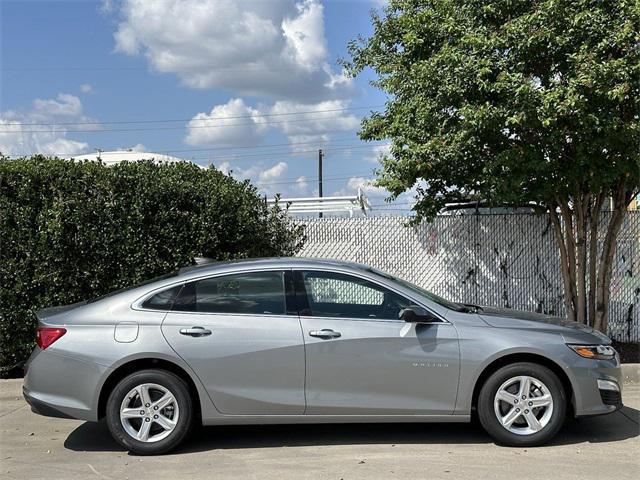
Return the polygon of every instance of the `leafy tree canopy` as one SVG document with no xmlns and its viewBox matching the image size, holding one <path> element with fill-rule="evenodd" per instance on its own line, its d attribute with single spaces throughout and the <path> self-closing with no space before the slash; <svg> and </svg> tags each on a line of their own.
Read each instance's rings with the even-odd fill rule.
<svg viewBox="0 0 640 480">
<path fill-rule="evenodd" d="M 555 197 L 573 198 L 585 193 L 613 194 L 621 189 L 625 200 L 638 190 L 640 171 L 640 2 L 633 0 L 392 0 L 381 15 L 373 13 L 373 36 L 350 43 L 351 61 L 346 64 L 353 76 L 370 67 L 378 76 L 374 84 L 390 95 L 384 112 L 371 114 L 363 123 L 361 135 L 364 140 L 392 139 L 391 154 L 384 159 L 378 182 L 396 196 L 416 185 L 418 193 L 416 211 L 422 216 L 434 216 L 445 203 L 470 199 L 507 203 L 537 202 L 553 206 Z"/>
</svg>

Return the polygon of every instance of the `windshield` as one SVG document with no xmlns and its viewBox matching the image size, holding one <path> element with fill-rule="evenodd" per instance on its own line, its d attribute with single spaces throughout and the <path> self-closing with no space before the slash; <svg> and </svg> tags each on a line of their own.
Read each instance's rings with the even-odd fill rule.
<svg viewBox="0 0 640 480">
<path fill-rule="evenodd" d="M 367 268 L 367 270 L 407 289 L 421 296 L 425 297 L 441 306 L 451 310 L 460 311 L 465 311 L 466 309 L 464 305 L 454 302 L 452 302 L 424 289 L 404 280 L 373 268 Z"/>
</svg>

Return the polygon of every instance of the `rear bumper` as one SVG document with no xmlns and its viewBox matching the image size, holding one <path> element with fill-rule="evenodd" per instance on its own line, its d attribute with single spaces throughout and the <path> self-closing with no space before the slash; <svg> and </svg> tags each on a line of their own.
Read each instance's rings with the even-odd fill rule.
<svg viewBox="0 0 640 480">
<path fill-rule="evenodd" d="M 25 387 L 23 385 L 23 395 L 26 401 L 29 405 L 31 407 L 31 411 L 37 414 L 44 416 L 59 418 L 66 418 L 68 419 L 75 418 L 70 415 L 57 409 L 56 407 L 39 400 L 30 395 Z"/>
<path fill-rule="evenodd" d="M 23 388 L 23 395 L 33 412 L 41 415 L 62 418 L 70 418 L 93 421 L 98 420 L 97 409 L 97 401 L 98 383 L 108 368 L 97 364 L 84 362 L 67 356 L 54 353 L 36 348 L 32 354 L 25 368 L 25 374 Z"/>
</svg>

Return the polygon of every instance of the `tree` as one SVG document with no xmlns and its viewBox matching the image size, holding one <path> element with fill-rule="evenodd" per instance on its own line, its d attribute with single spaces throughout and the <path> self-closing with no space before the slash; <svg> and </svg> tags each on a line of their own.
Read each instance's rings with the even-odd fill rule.
<svg viewBox="0 0 640 480">
<path fill-rule="evenodd" d="M 302 226 L 295 224 L 279 207 L 269 207 L 249 181 L 239 181 L 212 168 L 203 169 L 189 162 L 161 165 L 150 162 L 123 163 L 110 167 L 94 162 L 77 162 L 36 156 L 20 159 L 0 158 L 0 377 L 14 374 L 33 348 L 36 322 L 35 311 L 45 307 L 69 304 L 93 298 L 193 263 L 195 257 L 204 256 L 219 260 L 251 257 L 292 255 L 302 247 L 305 235 Z"/>
<path fill-rule="evenodd" d="M 374 112 L 362 121 L 362 140 L 392 140 L 390 154 L 383 158 L 376 182 L 390 191 L 392 198 L 415 187 L 417 219 L 431 218 L 448 202 L 475 200 L 511 205 L 534 204 L 549 213 L 558 244 L 568 318 L 586 323 L 590 319 L 601 332 L 607 329 L 609 288 L 617 236 L 629 202 L 640 188 L 640 2 L 630 0 L 391 0 L 382 14 L 372 13 L 373 35 L 350 42 L 351 60 L 344 63 L 353 76 L 370 67 L 377 76 L 372 83 L 389 95 L 384 112 Z M 603 221 L 601 210 L 611 197 L 612 209 L 608 222 Z M 598 238 L 604 246 L 598 251 Z"/>
</svg>

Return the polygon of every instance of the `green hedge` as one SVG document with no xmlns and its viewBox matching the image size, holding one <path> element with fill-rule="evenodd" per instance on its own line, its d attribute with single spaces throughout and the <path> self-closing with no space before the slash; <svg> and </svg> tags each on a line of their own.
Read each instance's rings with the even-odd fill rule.
<svg viewBox="0 0 640 480">
<path fill-rule="evenodd" d="M 283 212 L 276 208 L 270 208 L 248 181 L 240 182 L 214 169 L 202 169 L 190 163 L 155 165 L 150 162 L 124 163 L 108 168 L 96 162 L 75 162 L 37 156 L 14 160 L 0 158 L 0 377 L 16 374 L 34 346 L 35 311 L 43 307 L 68 304 L 101 295 L 192 263 L 195 257 L 202 256 L 218 259 L 293 255 L 303 244 L 303 231 L 289 222 Z"/>
</svg>

